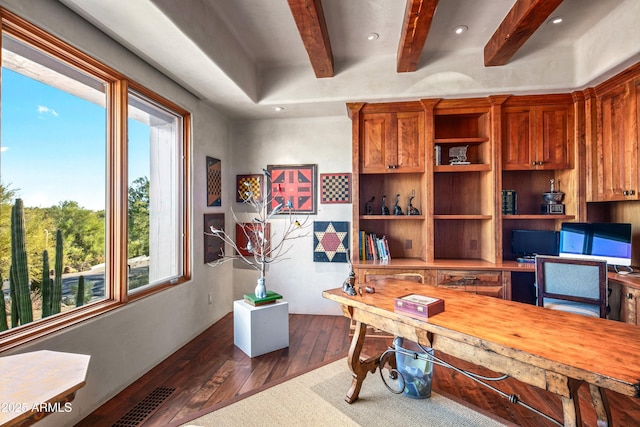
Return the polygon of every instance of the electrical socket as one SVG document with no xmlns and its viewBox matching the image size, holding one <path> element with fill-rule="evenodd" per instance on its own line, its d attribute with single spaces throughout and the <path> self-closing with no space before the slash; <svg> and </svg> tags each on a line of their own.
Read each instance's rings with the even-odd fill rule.
<svg viewBox="0 0 640 427">
<path fill-rule="evenodd" d="M 208 304 L 212 304 L 212 293 L 210 293 L 212 292 L 208 293 Z"/>
</svg>

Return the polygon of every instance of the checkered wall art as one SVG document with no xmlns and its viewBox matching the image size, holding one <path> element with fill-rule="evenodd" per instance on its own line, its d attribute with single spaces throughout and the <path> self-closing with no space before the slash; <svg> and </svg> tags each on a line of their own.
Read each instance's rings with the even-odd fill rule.
<svg viewBox="0 0 640 427">
<path fill-rule="evenodd" d="M 320 175 L 320 187 L 321 195 L 320 200 L 322 204 L 351 203 L 351 181 L 352 173 L 324 173 Z"/>
<path fill-rule="evenodd" d="M 207 206 L 221 206 L 221 190 L 222 186 L 221 179 L 221 160 L 206 156 L 207 180 Z"/>
<path fill-rule="evenodd" d="M 313 241 L 313 262 L 348 262 L 349 234 L 350 222 L 328 221 L 314 221 L 313 228 L 314 228 Z"/>
<path fill-rule="evenodd" d="M 246 192 L 253 192 L 253 195 L 256 201 L 262 201 L 262 179 L 263 175 L 259 174 L 251 174 L 247 175 L 236 175 L 236 202 L 243 203 L 249 196 Z"/>
</svg>

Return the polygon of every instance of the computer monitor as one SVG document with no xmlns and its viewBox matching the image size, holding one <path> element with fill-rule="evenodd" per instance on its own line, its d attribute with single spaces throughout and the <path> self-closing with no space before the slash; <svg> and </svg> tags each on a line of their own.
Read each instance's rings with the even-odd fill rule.
<svg viewBox="0 0 640 427">
<path fill-rule="evenodd" d="M 512 253 L 519 257 L 532 257 L 536 255 L 550 255 L 557 256 L 559 252 L 559 232 L 547 230 L 532 230 L 516 229 L 512 231 Z"/>
<path fill-rule="evenodd" d="M 563 223 L 561 227 L 559 256 L 568 257 L 606 260 L 609 265 L 631 266 L 631 223 L 578 223 Z"/>
</svg>

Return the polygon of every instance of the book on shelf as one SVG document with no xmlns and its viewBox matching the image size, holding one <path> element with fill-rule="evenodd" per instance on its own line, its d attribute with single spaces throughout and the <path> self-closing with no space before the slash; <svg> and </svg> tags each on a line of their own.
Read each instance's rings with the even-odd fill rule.
<svg viewBox="0 0 640 427">
<path fill-rule="evenodd" d="M 513 215 L 517 214 L 517 192 L 514 190 L 502 190 L 502 214 L 509 215 Z"/>
<path fill-rule="evenodd" d="M 373 233 L 368 233 L 364 231 L 360 231 L 359 236 L 359 244 L 360 248 L 359 252 L 360 256 L 360 260 L 366 261 L 367 260 L 374 260 L 387 261 L 391 259 L 388 242 L 385 236 L 379 237 Z"/>
<path fill-rule="evenodd" d="M 410 294 L 402 297 L 395 298 L 394 306 L 394 310 L 423 318 L 428 318 L 444 311 L 444 300 L 419 294 Z"/>
</svg>

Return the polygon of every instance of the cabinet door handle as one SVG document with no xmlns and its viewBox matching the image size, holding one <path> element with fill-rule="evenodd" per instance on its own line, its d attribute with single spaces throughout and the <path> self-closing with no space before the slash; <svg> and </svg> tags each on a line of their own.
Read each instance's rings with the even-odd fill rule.
<svg viewBox="0 0 640 427">
<path fill-rule="evenodd" d="M 535 162 L 534 160 L 532 163 L 533 166 L 536 166 L 537 164 L 536 160 Z"/>
<path fill-rule="evenodd" d="M 635 195 L 635 190 L 630 190 L 629 193 L 629 195 Z"/>
<path fill-rule="evenodd" d="M 625 190 L 623 191 L 623 195 L 628 196 L 629 195 L 629 191 Z"/>
<path fill-rule="evenodd" d="M 628 293 L 627 292 L 626 297 L 628 300 L 632 300 L 633 299 L 633 295 L 632 293 Z"/>
</svg>

